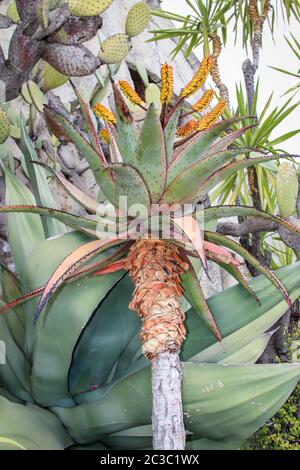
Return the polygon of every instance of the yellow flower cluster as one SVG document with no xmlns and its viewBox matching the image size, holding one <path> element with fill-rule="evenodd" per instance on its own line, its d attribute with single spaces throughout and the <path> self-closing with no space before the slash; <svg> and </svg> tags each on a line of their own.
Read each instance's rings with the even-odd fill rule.
<svg viewBox="0 0 300 470">
<path fill-rule="evenodd" d="M 100 118 L 107 123 L 111 125 L 116 125 L 117 123 L 115 115 L 107 108 L 103 105 L 98 103 L 96 104 L 95 104 L 93 108 L 93 112 Z"/>
<path fill-rule="evenodd" d="M 161 102 L 163 105 L 171 103 L 173 95 L 174 89 L 173 71 L 173 67 L 171 65 L 167 64 L 163 64 L 161 68 Z"/>
<path fill-rule="evenodd" d="M 99 133 L 99 136 L 102 141 L 106 144 L 109 145 L 110 143 L 110 135 L 108 131 L 106 129 L 102 128 Z"/>
<path fill-rule="evenodd" d="M 208 56 L 203 59 L 198 70 L 196 74 L 193 78 L 186 86 L 182 91 L 180 95 L 181 98 L 186 98 L 192 95 L 202 86 L 211 70 L 212 67 L 214 63 L 214 59 L 210 56 Z"/>
<path fill-rule="evenodd" d="M 136 105 L 143 105 L 143 101 L 136 91 L 133 88 L 126 80 L 120 80 L 119 82 L 119 86 L 121 90 L 124 94 L 131 102 L 132 103 Z"/>
<path fill-rule="evenodd" d="M 179 137 L 187 137 L 197 130 L 198 126 L 198 121 L 194 120 L 196 119 L 192 119 L 177 129 L 176 134 Z"/>
<path fill-rule="evenodd" d="M 218 104 L 212 109 L 212 111 L 203 116 L 198 122 L 198 130 L 203 130 L 207 129 L 213 125 L 216 121 L 223 113 L 225 110 L 227 106 L 227 104 L 225 100 L 220 100 Z"/>
<path fill-rule="evenodd" d="M 194 111 L 200 112 L 207 108 L 211 102 L 214 96 L 215 96 L 215 92 L 212 90 L 207 90 L 203 95 L 192 107 Z"/>
</svg>

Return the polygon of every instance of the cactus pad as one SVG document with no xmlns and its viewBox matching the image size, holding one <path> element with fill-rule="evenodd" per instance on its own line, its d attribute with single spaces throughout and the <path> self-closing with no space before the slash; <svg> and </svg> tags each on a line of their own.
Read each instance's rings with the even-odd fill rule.
<svg viewBox="0 0 300 470">
<path fill-rule="evenodd" d="M 81 17 L 88 16 L 96 16 L 100 14 L 106 10 L 111 4 L 113 0 L 65 0 L 69 7 L 70 11 L 72 15 Z"/>
<path fill-rule="evenodd" d="M 130 41 L 127 35 L 123 34 L 117 34 L 112 36 L 107 39 L 102 43 L 101 48 L 99 55 L 100 58 L 103 63 L 112 64 L 120 62 L 126 57 L 130 50 Z"/>
<path fill-rule="evenodd" d="M 100 64 L 100 61 L 85 47 L 80 45 L 78 46 L 69 46 L 58 44 L 49 44 L 44 53 L 43 58 L 58 71 L 65 75 L 72 76 L 84 76 L 89 75 L 95 72 Z"/>
<path fill-rule="evenodd" d="M 42 71 L 41 70 L 42 87 L 44 91 L 48 91 L 59 87 L 66 83 L 69 79 L 68 75 L 63 74 L 46 62 L 43 62 Z"/>
<path fill-rule="evenodd" d="M 14 0 L 12 0 L 9 4 L 7 8 L 7 12 L 6 13 L 9 18 L 16 24 L 20 22 L 21 20 L 19 13 L 17 9 L 16 1 Z"/>
<path fill-rule="evenodd" d="M 130 37 L 134 37 L 142 33 L 147 26 L 150 20 L 150 10 L 147 4 L 143 2 L 139 2 L 132 7 L 129 12 L 127 17 L 126 24 L 126 34 Z"/>
<path fill-rule="evenodd" d="M 4 111 L 0 109 L 0 144 L 2 144 L 6 141 L 9 136 L 10 130 L 10 124 L 7 113 Z"/>
<path fill-rule="evenodd" d="M 280 214 L 284 218 L 290 217 L 295 210 L 298 192 L 298 179 L 296 170 L 293 164 L 288 162 L 284 162 L 279 167 L 276 179 L 276 188 L 277 198 Z"/>
</svg>

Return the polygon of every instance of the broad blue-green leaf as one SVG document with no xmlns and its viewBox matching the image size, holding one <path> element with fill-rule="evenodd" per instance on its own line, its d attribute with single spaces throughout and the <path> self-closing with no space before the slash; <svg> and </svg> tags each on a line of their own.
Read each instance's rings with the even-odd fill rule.
<svg viewBox="0 0 300 470">
<path fill-rule="evenodd" d="M 122 274 L 120 272 L 99 277 L 87 278 L 65 286 L 54 295 L 45 312 L 45 321 L 38 322 L 34 330 L 34 340 L 32 373 L 31 380 L 32 394 L 36 401 L 42 405 L 47 406 L 59 403 L 70 407 L 74 402 L 68 388 L 68 373 L 72 359 L 73 352 L 78 339 L 100 302 L 114 285 Z M 91 239 L 77 232 L 71 232 L 59 238 L 47 240 L 32 253 L 26 268 L 26 279 L 29 290 L 34 289 L 46 283 L 62 259 L 76 248 Z M 29 305 L 31 309 L 31 322 L 36 306 L 37 301 L 32 301 Z M 110 251 L 106 251 L 94 260 L 97 261 L 108 255 Z M 68 326 L 66 335 L 66 324 Z"/>
<path fill-rule="evenodd" d="M 287 364 L 277 365 L 259 365 L 231 366 L 184 363 L 183 368 L 183 404 L 186 430 L 193 435 L 190 440 L 204 438 L 215 441 L 241 441 L 248 437 L 270 418 L 286 400 L 299 380 L 300 374 L 300 366 Z M 72 408 L 54 407 L 53 411 L 58 415 L 73 438 L 80 443 L 86 443 L 95 440 L 105 441 L 105 437 L 113 433 L 121 432 L 136 427 L 138 432 L 140 426 L 145 426 L 151 424 L 151 397 L 150 368 L 146 368 L 126 378 L 114 386 L 102 399 Z"/>
<path fill-rule="evenodd" d="M 13 403 L 0 396 L 0 412 L 1 416 L 0 427 L 0 450 L 17 450 L 18 448 L 28 450 L 62 450 L 71 445 L 72 441 L 61 424 L 56 416 L 51 412 L 33 405 L 28 404 L 26 405 Z"/>
</svg>

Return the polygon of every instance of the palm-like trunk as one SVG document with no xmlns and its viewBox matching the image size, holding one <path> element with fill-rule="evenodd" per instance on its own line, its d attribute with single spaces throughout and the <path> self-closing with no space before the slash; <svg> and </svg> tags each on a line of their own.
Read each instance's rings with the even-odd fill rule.
<svg viewBox="0 0 300 470">
<path fill-rule="evenodd" d="M 180 255 L 176 245 L 159 240 L 142 240 L 135 243 L 128 258 L 127 267 L 136 287 L 130 307 L 138 313 L 142 320 L 141 336 L 144 354 L 152 362 L 152 397 L 153 401 L 152 412 L 153 444 L 154 449 L 165 450 L 182 450 L 185 446 L 185 435 L 181 395 L 181 389 L 182 373 L 179 358 L 180 347 L 185 337 L 184 315 L 181 309 L 182 289 L 180 282 L 180 274 L 189 268 Z"/>
</svg>

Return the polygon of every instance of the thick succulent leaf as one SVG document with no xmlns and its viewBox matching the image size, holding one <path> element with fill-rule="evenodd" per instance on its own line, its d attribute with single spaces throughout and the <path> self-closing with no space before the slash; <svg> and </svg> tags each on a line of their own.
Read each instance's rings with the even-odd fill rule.
<svg viewBox="0 0 300 470">
<path fill-rule="evenodd" d="M 193 435 L 188 440 L 203 438 L 220 441 L 225 440 L 234 440 L 241 441 L 248 437 L 270 418 L 286 400 L 292 391 L 300 376 L 300 366 L 287 364 L 281 365 L 230 366 L 216 365 L 201 365 L 186 363 L 183 366 L 183 402 L 186 430 Z M 137 427 L 138 436 L 140 427 L 151 424 L 151 391 L 150 368 L 146 368 L 126 378 L 117 384 L 101 399 L 71 408 L 56 407 L 52 409 L 60 418 L 68 431 L 77 442 L 82 443 L 99 440 L 106 443 L 103 439 L 110 434 L 124 431 Z"/>
<path fill-rule="evenodd" d="M 286 301 L 290 308 L 292 304 L 288 292 L 286 288 L 273 272 L 264 266 L 253 256 L 245 249 L 238 243 L 231 239 L 223 235 L 213 232 L 205 231 L 205 237 L 207 240 L 225 247 L 231 249 L 241 256 L 253 266 L 261 273 L 265 275 L 269 280 L 281 293 L 283 297 Z"/>
<path fill-rule="evenodd" d="M 9 302 L 14 299 L 22 295 L 22 289 L 21 284 L 19 280 L 16 275 L 5 266 L 0 264 L 1 282 L 2 300 L 5 302 Z M 18 315 L 19 318 L 22 325 L 24 325 L 24 312 L 22 308 L 16 308 L 15 311 Z"/>
<path fill-rule="evenodd" d="M 209 174 L 206 178 L 203 173 L 202 168 L 202 161 L 195 163 L 180 173 L 168 186 L 165 191 L 162 199 L 164 203 L 172 204 L 175 203 L 188 203 L 197 202 L 202 196 L 206 194 L 215 186 L 229 176 L 235 173 L 239 170 L 246 167 L 269 161 L 288 157 L 288 155 L 283 155 L 273 154 L 275 155 L 264 156 L 255 158 L 243 159 L 235 161 L 224 166 L 219 170 Z"/>
<path fill-rule="evenodd" d="M 35 313 L 34 322 L 37 321 L 42 311 L 49 301 L 51 297 L 64 282 L 70 274 L 74 273 L 79 267 L 93 257 L 113 247 L 124 243 L 124 240 L 120 240 L 118 237 L 112 240 L 97 240 L 91 241 L 77 248 L 72 252 L 66 256 L 56 269 L 47 283 Z"/>
<path fill-rule="evenodd" d="M 169 165 L 171 162 L 173 155 L 173 149 L 175 141 L 176 133 L 177 128 L 179 119 L 182 109 L 182 104 L 181 104 L 172 115 L 167 124 L 164 130 L 164 136 L 165 140 L 166 152 L 167 164 Z"/>
<path fill-rule="evenodd" d="M 203 237 L 199 226 L 197 221 L 191 216 L 186 216 L 179 218 L 172 219 L 173 224 L 181 230 L 184 237 L 187 241 L 191 242 L 196 251 L 199 258 L 206 272 L 207 272 L 207 264 L 203 242 Z"/>
<path fill-rule="evenodd" d="M 18 273 L 22 276 L 25 261 L 31 251 L 45 239 L 40 217 L 36 215 L 21 214 L 9 213 L 6 217 L 8 232 L 8 238 L 13 257 Z M 19 180 L 7 169 L 5 174 L 6 192 L 5 198 L 6 200 L 6 204 L 35 204 L 34 197 L 27 187 Z M 4 207 L 0 207 L 0 212 L 7 212 Z"/>
<path fill-rule="evenodd" d="M 116 252 L 111 254 L 102 260 L 95 263 L 89 264 L 85 267 L 78 269 L 67 277 L 65 283 L 70 283 L 75 282 L 84 277 L 91 276 L 100 276 L 118 271 L 118 270 L 125 269 L 124 265 L 125 261 L 116 261 L 123 257 L 128 251 L 130 244 L 124 244 L 121 248 L 116 250 Z M 14 296 L 12 300 L 0 307 L 0 315 L 9 310 L 13 309 L 17 311 L 24 303 L 41 296 L 44 292 L 45 286 L 41 287 L 29 292 L 24 295 Z M 24 321 L 24 313 L 22 310 L 22 316 L 19 315 L 21 321 Z"/>
<path fill-rule="evenodd" d="M 58 209 L 56 202 L 50 189 L 48 183 L 44 169 L 40 167 L 34 166 L 32 162 L 37 162 L 38 158 L 36 151 L 31 141 L 25 126 L 24 119 L 21 117 L 21 146 L 24 156 L 25 164 L 37 204 L 46 207 L 51 207 Z M 46 217 L 41 217 L 46 237 L 59 235 L 64 233 L 65 229 L 64 225 L 53 219 Z"/>
<path fill-rule="evenodd" d="M 184 296 L 200 317 L 207 326 L 213 333 L 218 341 L 222 340 L 221 334 L 207 303 L 198 279 L 196 274 L 192 266 L 190 266 L 190 270 L 186 272 L 181 275 L 181 280 L 184 291 Z"/>
<path fill-rule="evenodd" d="M 75 349 L 69 375 L 70 391 L 77 403 L 83 403 L 89 399 L 90 391 L 97 388 L 97 392 L 103 394 L 115 382 L 127 376 L 138 358 L 140 367 L 144 367 L 149 363 L 142 355 L 140 337 L 140 321 L 137 315 L 128 308 L 133 293 L 134 287 L 130 279 L 127 275 L 113 289 L 99 306 L 89 325 L 84 331 L 80 340 Z"/>
<path fill-rule="evenodd" d="M 99 208 L 100 204 L 95 200 L 85 193 L 78 188 L 68 180 L 65 178 L 63 174 L 48 166 L 44 164 L 39 162 L 38 164 L 48 170 L 52 174 L 54 175 L 57 180 L 62 186 L 67 193 L 80 205 L 90 212 L 95 214 Z"/>
<path fill-rule="evenodd" d="M 287 306 L 280 293 L 263 275 L 249 281 L 250 286 L 260 298 L 261 306 L 239 285 L 230 288 L 208 299 L 208 304 L 221 331 L 223 348 L 216 342 L 213 334 L 207 330 L 193 309 L 189 310 L 186 315 L 186 323 L 188 335 L 182 349 L 182 360 L 195 360 L 201 362 L 217 362 L 223 358 L 224 354 L 235 352 L 272 327 L 276 322 L 287 310 Z M 299 263 L 277 271 L 277 275 L 288 288 L 292 302 L 296 299 L 300 293 L 299 282 Z"/>
<path fill-rule="evenodd" d="M 221 218 L 232 217 L 239 217 L 237 216 L 247 217 L 262 218 L 268 220 L 277 224 L 287 230 L 295 234 L 300 237 L 300 230 L 297 226 L 286 220 L 263 211 L 255 209 L 254 207 L 240 206 L 215 206 L 205 209 L 204 214 L 204 220 L 205 224 L 210 222 Z"/>
<path fill-rule="evenodd" d="M 70 82 L 80 105 L 81 111 L 88 131 L 93 148 L 95 149 L 100 159 L 103 166 L 107 165 L 106 164 L 106 160 L 104 155 L 98 138 L 97 131 L 95 128 L 92 116 L 92 112 L 89 104 L 85 102 L 78 89 L 74 85 L 71 80 Z"/>
<path fill-rule="evenodd" d="M 83 330 L 86 326 L 98 305 L 123 274 L 115 273 L 99 277 L 84 278 L 77 282 L 64 286 L 52 299 L 48 306 L 45 321 L 39 321 L 33 331 L 33 339 L 34 345 L 32 357 L 32 367 L 31 384 L 32 394 L 37 402 L 47 406 L 55 403 L 64 406 L 73 406 L 74 402 L 68 388 L 68 372 L 72 359 L 74 349 Z M 58 238 L 47 240 L 33 252 L 27 264 L 26 279 L 28 290 L 35 289 L 41 285 L 45 284 L 57 266 L 66 255 L 90 241 L 89 237 L 77 232 L 72 232 Z M 27 306 L 31 308 L 28 312 L 31 325 L 37 301 L 33 301 Z M 114 253 L 114 249 L 101 254 L 94 261 L 99 261 Z M 66 324 L 68 331 L 66 336 Z M 49 374 L 49 370 L 55 373 Z"/>
<path fill-rule="evenodd" d="M 207 154 L 213 154 L 225 150 L 239 138 L 248 130 L 254 127 L 253 125 L 235 130 L 229 133 L 211 146 L 208 150 Z"/>
<path fill-rule="evenodd" d="M 241 348 L 237 351 L 233 353 L 229 354 L 224 354 L 224 357 L 218 362 L 222 364 L 255 364 L 256 362 L 263 353 L 271 337 L 274 332 L 268 332 L 261 335 L 256 338 L 246 345 Z"/>
<path fill-rule="evenodd" d="M 113 87 L 115 103 L 115 112 L 117 120 L 117 128 L 118 132 L 117 139 L 117 145 L 122 155 L 124 163 L 133 163 L 137 142 L 136 131 L 135 126 L 133 122 L 133 118 L 129 110 L 121 93 L 113 82 Z"/>
<path fill-rule="evenodd" d="M 164 190 L 166 178 L 166 172 L 167 168 L 166 159 L 166 153 L 163 133 L 160 121 L 157 115 L 154 105 L 150 105 L 142 127 L 133 163 L 138 169 L 142 175 L 150 191 L 152 202 L 158 202 Z"/>
<path fill-rule="evenodd" d="M 115 165 L 110 165 L 106 171 L 112 175 L 116 185 L 117 191 L 117 195 L 116 199 L 112 201 L 115 206 L 119 208 L 119 198 L 123 196 L 127 198 L 128 209 L 135 204 L 140 204 L 149 210 L 151 202 L 150 197 L 149 190 L 140 172 L 135 168 L 130 165 L 126 164 L 113 164 Z"/>
<path fill-rule="evenodd" d="M 36 214 L 54 218 L 75 229 L 85 232 L 88 230 L 97 230 L 97 226 L 100 230 L 101 225 L 97 221 L 74 215 L 56 209 L 50 208 L 40 207 L 32 205 L 13 205 L 7 206 L 0 207 L 0 213 L 8 213 L 13 216 L 16 213 L 23 213 L 27 215 L 16 217 L 17 221 L 20 217 L 24 217 L 24 220 L 31 220 L 29 214 Z M 33 249 L 38 243 L 31 247 Z"/>
<path fill-rule="evenodd" d="M 30 404 L 25 405 L 14 403 L 0 396 L 0 412 L 1 416 L 0 431 L 1 440 L 0 441 L 0 450 L 63 450 L 72 444 L 72 440 L 57 417 L 51 412 Z"/>
<path fill-rule="evenodd" d="M 237 148 L 232 150 L 222 151 L 217 153 L 211 154 L 201 159 L 199 163 L 195 166 L 195 170 L 197 173 L 199 184 L 208 177 L 216 171 L 221 168 L 230 160 L 240 155 L 245 153 L 244 148 Z M 174 173 L 171 166 L 168 174 L 167 185 L 171 184 L 174 178 Z M 177 173 L 175 177 L 179 174 Z"/>
<path fill-rule="evenodd" d="M 210 176 L 207 179 L 200 187 L 198 191 L 196 191 L 196 199 L 208 193 L 214 186 L 233 174 L 242 169 L 251 166 L 275 160 L 290 158 L 290 155 L 286 154 L 273 154 L 254 158 L 244 159 L 238 160 L 228 164 L 221 169 Z"/>
<path fill-rule="evenodd" d="M 104 169 L 105 168 L 102 161 L 102 157 L 89 143 L 73 125 L 69 121 L 59 114 L 55 113 L 51 111 L 51 118 L 54 123 L 63 128 L 65 133 L 67 134 L 70 139 L 76 146 L 79 151 L 85 158 L 88 162 L 97 182 L 100 186 L 104 193 L 109 190 L 111 194 L 114 190 L 114 184 L 110 177 L 109 173 L 105 172 Z"/>
<path fill-rule="evenodd" d="M 185 170 L 204 158 L 207 154 L 207 152 L 210 147 L 232 124 L 241 121 L 241 118 L 234 118 L 216 124 L 210 128 L 198 134 L 185 144 L 176 155 L 175 159 L 172 162 L 168 172 L 168 183 Z"/>
<path fill-rule="evenodd" d="M 256 294 L 251 288 L 248 281 L 247 280 L 244 275 L 238 267 L 238 266 L 231 264 L 233 263 L 226 264 L 228 263 L 223 263 L 217 260 L 217 264 L 225 270 L 231 275 L 244 287 L 246 291 L 248 291 L 253 298 L 260 304 L 260 301 Z"/>
<path fill-rule="evenodd" d="M 0 336 L 1 340 L 5 345 L 5 364 L 0 363 L 0 383 L 4 385 L 8 391 L 21 400 L 31 402 L 32 400 L 30 392 L 30 363 L 23 350 L 25 343 L 25 334 L 24 325 L 21 323 L 17 313 L 11 310 L 0 317 Z M 5 304 L 0 300 L 0 307 Z"/>
</svg>

